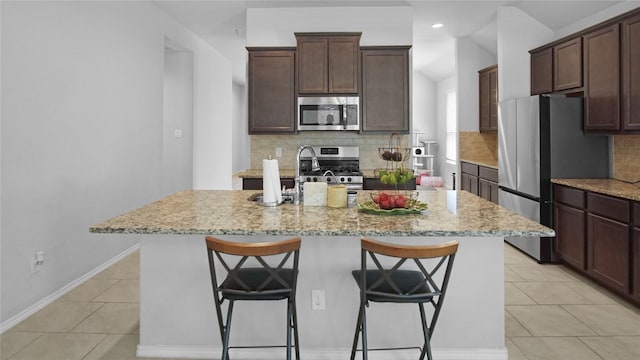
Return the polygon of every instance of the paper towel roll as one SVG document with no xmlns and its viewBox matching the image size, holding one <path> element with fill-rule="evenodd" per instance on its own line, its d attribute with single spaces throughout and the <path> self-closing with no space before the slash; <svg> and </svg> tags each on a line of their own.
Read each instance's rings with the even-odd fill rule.
<svg viewBox="0 0 640 360">
<path fill-rule="evenodd" d="M 347 189 L 345 185 L 333 185 L 328 188 L 327 195 L 327 206 L 335 208 L 341 208 L 347 206 Z"/>
<path fill-rule="evenodd" d="M 281 187 L 278 163 L 278 159 L 263 159 L 263 202 L 268 205 L 273 204 L 278 204 L 282 202 L 282 198 Z"/>
</svg>

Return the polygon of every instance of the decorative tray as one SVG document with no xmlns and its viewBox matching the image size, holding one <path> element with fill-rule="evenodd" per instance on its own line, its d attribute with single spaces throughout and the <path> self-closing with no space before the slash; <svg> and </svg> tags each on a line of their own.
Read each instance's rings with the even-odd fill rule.
<svg viewBox="0 0 640 360">
<path fill-rule="evenodd" d="M 415 200 L 414 199 L 414 203 L 405 208 L 382 209 L 373 200 L 369 200 L 364 202 L 357 205 L 358 210 L 365 213 L 381 215 L 397 215 L 420 214 L 429 207 L 425 203 Z"/>
</svg>

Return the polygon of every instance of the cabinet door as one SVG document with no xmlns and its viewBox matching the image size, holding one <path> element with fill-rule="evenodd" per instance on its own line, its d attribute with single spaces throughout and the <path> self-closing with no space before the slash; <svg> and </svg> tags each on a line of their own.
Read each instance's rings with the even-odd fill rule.
<svg viewBox="0 0 640 360">
<path fill-rule="evenodd" d="M 531 67 L 531 95 L 544 94 L 553 92 L 553 48 L 548 48 L 536 52 L 532 52 L 530 57 Z"/>
<path fill-rule="evenodd" d="M 499 187 L 498 183 L 490 182 L 489 185 L 490 195 L 489 200 L 494 203 L 497 204 L 499 204 Z"/>
<path fill-rule="evenodd" d="M 479 71 L 479 112 L 480 116 L 479 123 L 480 132 L 487 131 L 497 131 L 497 114 L 498 92 L 498 77 L 497 66 L 493 66 Z"/>
<path fill-rule="evenodd" d="M 359 74 L 358 70 L 359 56 L 359 36 L 340 36 L 329 38 L 329 62 L 328 67 L 329 77 L 328 81 L 329 89 L 329 93 L 358 93 L 358 80 Z"/>
<path fill-rule="evenodd" d="M 554 75 L 553 80 L 554 85 L 553 87 L 554 91 L 558 91 L 581 87 L 582 85 L 582 39 L 580 37 L 555 46 L 553 49 L 554 59 L 553 71 Z"/>
<path fill-rule="evenodd" d="M 249 50 L 248 100 L 249 134 L 272 133 L 295 133 L 295 50 Z"/>
<path fill-rule="evenodd" d="M 365 49 L 361 50 L 362 64 L 362 132 L 391 132 L 408 133 L 409 129 L 409 77 L 408 48 L 393 48 Z"/>
<path fill-rule="evenodd" d="M 632 276 L 634 280 L 632 290 L 632 295 L 635 299 L 640 300 L 640 227 L 635 227 L 633 234 L 632 242 L 633 240 L 632 249 Z"/>
<path fill-rule="evenodd" d="M 479 184 L 478 177 L 474 176 L 465 173 L 461 173 L 461 189 L 469 192 L 476 195 L 479 195 Z"/>
<path fill-rule="evenodd" d="M 555 250 L 563 261 L 581 270 L 585 269 L 585 258 L 586 254 L 585 249 L 586 240 L 585 235 L 585 211 L 556 203 L 554 205 L 554 227 L 556 232 L 555 243 Z"/>
<path fill-rule="evenodd" d="M 478 178 L 478 195 L 482 198 L 497 204 L 499 203 L 498 199 L 499 187 L 497 183 L 487 180 L 488 179 Z"/>
<path fill-rule="evenodd" d="M 615 24 L 584 35 L 584 70 L 585 92 L 585 123 L 584 130 L 589 131 L 620 131 L 620 85 L 619 44 L 620 40 L 619 33 L 619 24 Z"/>
<path fill-rule="evenodd" d="M 328 80 L 328 38 L 315 36 L 302 36 L 297 38 L 298 68 L 298 93 L 302 94 L 317 93 L 327 93 L 329 89 Z"/>
<path fill-rule="evenodd" d="M 592 214 L 587 214 L 587 272 L 596 279 L 608 286 L 618 291 L 628 293 L 630 288 L 630 234 L 629 225 Z"/>
<path fill-rule="evenodd" d="M 623 81 L 622 94 L 622 126 L 624 131 L 640 131 L 640 13 L 622 22 L 622 77 Z"/>
</svg>

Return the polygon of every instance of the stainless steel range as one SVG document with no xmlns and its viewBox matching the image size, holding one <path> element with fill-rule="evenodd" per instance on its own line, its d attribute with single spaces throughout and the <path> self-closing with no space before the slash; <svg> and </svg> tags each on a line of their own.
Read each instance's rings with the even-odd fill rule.
<svg viewBox="0 0 640 360">
<path fill-rule="evenodd" d="M 313 146 L 320 168 L 320 170 L 312 171 L 312 156 L 307 152 L 300 156 L 300 183 L 309 182 L 325 182 L 329 184 L 345 184 L 349 190 L 361 190 L 363 187 L 363 176 L 359 166 L 359 147 L 355 146 Z"/>
</svg>

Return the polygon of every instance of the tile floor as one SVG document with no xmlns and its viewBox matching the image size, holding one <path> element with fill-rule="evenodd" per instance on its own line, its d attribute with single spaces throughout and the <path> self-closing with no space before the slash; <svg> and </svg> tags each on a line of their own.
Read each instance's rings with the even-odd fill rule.
<svg viewBox="0 0 640 360">
<path fill-rule="evenodd" d="M 560 265 L 539 265 L 510 246 L 505 244 L 505 306 L 506 342 L 511 360 L 640 360 L 640 310 L 628 304 L 574 272 Z M 0 336 L 0 360 L 123 360 L 136 359 L 135 352 L 138 340 L 139 286 L 139 254 L 135 253 L 104 271 Z"/>
</svg>

